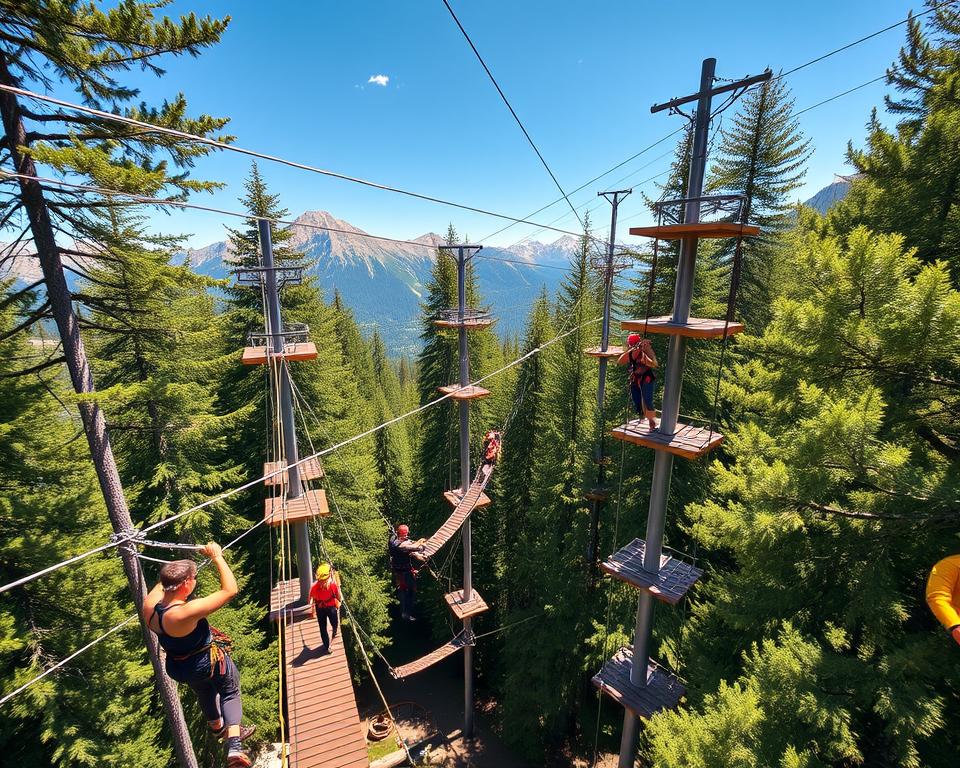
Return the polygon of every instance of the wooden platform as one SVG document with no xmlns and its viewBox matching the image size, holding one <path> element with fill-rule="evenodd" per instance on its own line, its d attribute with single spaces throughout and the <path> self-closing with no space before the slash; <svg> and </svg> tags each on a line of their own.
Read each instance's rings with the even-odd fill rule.
<svg viewBox="0 0 960 768">
<path fill-rule="evenodd" d="M 423 657 L 404 665 L 391 669 L 391 673 L 394 678 L 401 680 L 426 669 L 452 655 L 465 647 L 466 643 L 458 636 L 439 648 Z"/>
<path fill-rule="evenodd" d="M 444 595 L 444 599 L 454 616 L 461 621 L 467 618 L 479 615 L 489 610 L 488 606 L 475 588 L 471 592 L 471 598 L 469 602 L 463 602 L 463 590 L 458 590 Z"/>
<path fill-rule="evenodd" d="M 610 493 L 609 488 L 599 487 L 588 490 L 584 493 L 584 497 L 588 500 L 595 501 L 604 501 L 609 497 Z"/>
<path fill-rule="evenodd" d="M 491 500 L 483 492 L 492 475 L 492 471 L 488 473 L 478 470 L 478 474 L 462 499 L 457 492 L 449 491 L 443 495 L 454 507 L 452 513 L 436 533 L 424 541 L 425 554 L 430 558 L 437 553 L 456 533 L 470 515 L 474 509 L 490 504 Z"/>
<path fill-rule="evenodd" d="M 278 621 L 282 614 L 285 621 L 296 621 L 306 616 L 309 609 L 308 605 L 299 603 L 300 597 L 300 583 L 298 577 L 280 582 L 272 588 L 270 598 L 269 621 Z"/>
<path fill-rule="evenodd" d="M 444 394 L 449 394 L 452 400 L 470 400 L 482 398 L 491 394 L 490 391 L 482 387 L 471 385 L 463 387 L 457 384 L 438 387 L 438 391 Z"/>
<path fill-rule="evenodd" d="M 279 496 L 265 499 L 265 517 L 269 525 L 276 526 L 284 522 L 300 522 L 307 521 L 315 517 L 324 517 L 330 514 L 324 490 L 320 489 L 310 489 L 297 499 L 287 502 L 285 509 L 283 497 Z"/>
<path fill-rule="evenodd" d="M 686 691 L 675 676 L 652 661 L 648 664 L 647 675 L 647 685 L 638 687 L 630 682 L 630 672 L 632 661 L 632 649 L 623 646 L 603 667 L 592 679 L 593 684 L 605 694 L 641 718 L 648 718 L 659 711 L 675 708 Z"/>
<path fill-rule="evenodd" d="M 268 462 L 263 465 L 263 476 L 273 475 L 265 479 L 265 485 L 269 487 L 289 484 L 287 472 L 279 473 L 274 475 L 273 473 L 286 466 L 286 461 L 282 462 Z M 300 479 L 307 481 L 323 478 L 324 474 L 318 458 L 310 458 L 297 465 L 299 472 Z"/>
<path fill-rule="evenodd" d="M 724 438 L 719 432 L 703 428 L 678 423 L 676 433 L 669 435 L 658 430 L 650 430 L 646 419 L 635 419 L 613 429 L 611 434 L 615 438 L 657 450 L 666 451 L 685 458 L 694 459 L 701 457 L 721 444 Z"/>
<path fill-rule="evenodd" d="M 746 327 L 740 322 L 732 322 L 728 324 L 722 319 L 689 318 L 687 322 L 683 324 L 673 323 L 671 316 L 660 316 L 647 319 L 629 319 L 621 322 L 621 329 L 640 333 L 676 335 L 692 338 L 715 339 L 742 333 Z"/>
<path fill-rule="evenodd" d="M 632 235 L 663 239 L 677 239 L 694 236 L 701 238 L 722 238 L 744 236 L 754 236 L 760 233 L 760 226 L 731 222 L 699 222 L 687 224 L 671 224 L 631 227 L 628 232 Z"/>
<path fill-rule="evenodd" d="M 597 347 L 592 347 L 584 350 L 584 354 L 591 357 L 600 358 L 617 358 L 624 352 L 623 348 L 619 346 L 608 346 L 608 349 L 604 353 L 599 346 Z"/>
<path fill-rule="evenodd" d="M 462 327 L 468 330 L 475 329 L 480 329 L 488 327 L 496 321 L 492 318 L 468 318 L 462 320 L 434 319 L 433 324 L 438 327 L 444 329 L 457 329 Z"/>
<path fill-rule="evenodd" d="M 285 693 L 287 708 L 288 735 L 290 746 L 289 768 L 368 768 L 365 727 L 360 720 L 341 633 L 332 640 L 330 654 L 321 655 L 322 643 L 316 620 L 305 620 L 286 625 L 284 635 Z"/>
<path fill-rule="evenodd" d="M 266 364 L 269 359 L 284 359 L 288 361 L 300 361 L 316 359 L 318 355 L 315 344 L 311 342 L 286 344 L 282 355 L 275 353 L 267 354 L 267 346 L 245 347 L 242 356 L 242 364 L 247 365 L 259 365 Z"/>
<path fill-rule="evenodd" d="M 612 576 L 637 587 L 648 591 L 659 600 L 674 605 L 680 602 L 689 590 L 703 575 L 703 571 L 682 559 L 673 551 L 665 548 L 660 560 L 658 573 L 652 573 L 643 569 L 643 561 L 645 550 L 645 542 L 637 538 L 610 556 L 601 565 L 602 570 Z"/>
</svg>

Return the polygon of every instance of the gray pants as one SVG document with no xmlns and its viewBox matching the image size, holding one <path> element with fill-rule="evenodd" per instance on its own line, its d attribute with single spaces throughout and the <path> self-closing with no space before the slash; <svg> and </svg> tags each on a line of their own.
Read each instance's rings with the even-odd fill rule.
<svg viewBox="0 0 960 768">
<path fill-rule="evenodd" d="M 240 725 L 242 718 L 242 707 L 239 672 L 231 657 L 227 655 L 225 659 L 225 668 L 222 675 L 219 671 L 219 664 L 211 678 L 196 680 L 188 682 L 189 687 L 196 693 L 202 711 L 207 721 L 217 721 L 222 717 L 226 726 Z"/>
</svg>

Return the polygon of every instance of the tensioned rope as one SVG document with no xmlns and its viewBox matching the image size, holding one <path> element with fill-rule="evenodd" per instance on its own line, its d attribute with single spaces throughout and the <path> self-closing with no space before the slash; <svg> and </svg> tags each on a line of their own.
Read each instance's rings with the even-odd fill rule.
<svg viewBox="0 0 960 768">
<path fill-rule="evenodd" d="M 439 396 L 435 399 L 309 456 L 301 458 L 295 465 L 301 465 L 308 461 L 322 457 L 371 435 L 385 428 L 426 410 L 452 397 L 453 392 Z M 188 509 L 157 522 L 139 531 L 138 536 L 158 529 L 195 512 L 220 502 L 282 473 L 287 469 L 282 467 L 228 490 Z M 93 555 L 134 539 L 131 533 L 116 541 L 112 541 L 13 581 L 0 587 L 0 594 Z M 546 342 L 496 370 L 472 382 L 470 386 L 476 386 L 516 366 L 584 326 L 598 322 L 602 319 L 597 317 L 552 338 Z"/>
</svg>

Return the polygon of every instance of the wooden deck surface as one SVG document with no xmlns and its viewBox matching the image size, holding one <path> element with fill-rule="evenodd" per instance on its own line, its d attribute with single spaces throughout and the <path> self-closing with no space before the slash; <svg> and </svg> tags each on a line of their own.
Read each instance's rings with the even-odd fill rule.
<svg viewBox="0 0 960 768">
<path fill-rule="evenodd" d="M 424 542 L 426 554 L 431 557 L 447 543 L 479 504 L 485 488 L 492 474 L 492 469 L 486 472 L 481 469 L 468 489 L 464 497 L 460 499 L 450 516 L 435 534 L 430 537 Z"/>
<path fill-rule="evenodd" d="M 732 321 L 728 323 L 724 319 L 688 318 L 687 323 L 674 323 L 671 316 L 658 316 L 645 319 L 626 319 L 621 322 L 621 328 L 625 330 L 653 334 L 677 335 L 692 338 L 708 339 L 721 338 L 725 335 L 730 336 L 741 333 L 746 329 L 742 323 Z"/>
<path fill-rule="evenodd" d="M 719 446 L 724 438 L 719 432 L 700 427 L 678 423 L 674 434 L 667 434 L 657 429 L 651 431 L 645 419 L 635 419 L 613 429 L 611 434 L 614 438 L 657 450 L 666 451 L 688 459 L 696 459 Z"/>
<path fill-rule="evenodd" d="M 632 227 L 628 231 L 632 235 L 663 239 L 676 239 L 695 236 L 701 238 L 724 238 L 742 236 L 746 237 L 758 235 L 760 231 L 760 226 L 731 222 L 698 222 L 686 224 L 669 224 Z"/>
<path fill-rule="evenodd" d="M 286 485 L 289 481 L 287 472 L 278 473 L 274 475 L 273 473 L 286 466 L 286 462 L 268 462 L 263 465 L 263 475 L 272 475 L 266 478 L 265 485 L 268 486 Z M 308 481 L 322 478 L 324 474 L 318 458 L 310 458 L 297 465 L 301 481 Z"/>
<path fill-rule="evenodd" d="M 592 679 L 593 684 L 605 694 L 641 718 L 648 718 L 661 710 L 675 708 L 686 692 L 684 687 L 674 675 L 650 660 L 647 671 L 647 684 L 642 686 L 634 685 L 630 680 L 630 674 L 633 658 L 632 649 L 623 646 L 603 667 Z"/>
<path fill-rule="evenodd" d="M 326 500 L 325 491 L 321 489 L 309 489 L 296 499 L 288 500 L 285 506 L 283 496 L 270 497 L 265 500 L 265 516 L 268 525 L 277 526 L 285 522 L 298 522 L 307 521 L 315 517 L 324 517 L 329 515 L 329 508 Z"/>
<path fill-rule="evenodd" d="M 322 655 L 322 642 L 316 620 L 306 618 L 287 625 L 285 631 L 285 693 L 287 705 L 287 721 L 290 750 L 289 768 L 367 768 L 368 764 L 365 729 L 360 720 L 341 634 L 332 640 L 330 654 Z"/>
<path fill-rule="evenodd" d="M 659 571 L 653 574 L 642 567 L 646 546 L 643 540 L 636 538 L 624 547 L 612 554 L 601 565 L 602 570 L 612 576 L 642 589 L 646 589 L 656 598 L 670 604 L 677 604 L 702 575 L 703 571 L 678 557 L 668 548 L 660 558 Z"/>
<path fill-rule="evenodd" d="M 318 354 L 315 344 L 311 342 L 286 344 L 282 354 L 274 353 L 268 354 L 266 346 L 250 347 L 244 347 L 241 362 L 245 365 L 261 365 L 267 363 L 268 359 L 273 358 L 277 360 L 284 359 L 288 361 L 303 361 L 317 358 Z"/>
</svg>

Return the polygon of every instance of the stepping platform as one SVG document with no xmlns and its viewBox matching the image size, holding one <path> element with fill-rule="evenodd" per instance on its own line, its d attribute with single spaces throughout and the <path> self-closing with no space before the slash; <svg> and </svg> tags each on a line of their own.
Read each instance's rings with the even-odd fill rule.
<svg viewBox="0 0 960 768">
<path fill-rule="evenodd" d="M 412 675 L 422 671 L 436 664 L 457 652 L 468 644 L 459 635 L 439 648 L 423 657 L 407 664 L 391 669 L 391 674 L 395 679 L 402 680 Z"/>
<path fill-rule="evenodd" d="M 596 501 L 604 501 L 609 497 L 610 493 L 609 488 L 599 487 L 586 491 L 584 496 L 587 500 Z"/>
<path fill-rule="evenodd" d="M 269 621 L 279 621 L 282 615 L 286 622 L 296 621 L 309 615 L 309 606 L 298 602 L 300 598 L 300 584 L 299 579 L 283 580 L 271 589 Z"/>
<path fill-rule="evenodd" d="M 287 501 L 285 507 L 283 496 L 272 497 L 265 500 L 265 515 L 268 525 L 277 526 L 285 522 L 304 522 L 316 517 L 325 517 L 329 515 L 329 510 L 324 489 L 310 489 L 296 499 Z"/>
<path fill-rule="evenodd" d="M 619 346 L 608 346 L 607 351 L 602 351 L 600 347 L 592 347 L 584 350 L 584 354 L 591 357 L 600 358 L 617 358 L 624 352 L 623 348 Z"/>
<path fill-rule="evenodd" d="M 629 680 L 633 656 L 632 649 L 623 646 L 603 667 L 592 679 L 593 684 L 612 699 L 638 716 L 645 719 L 660 711 L 677 707 L 681 698 L 686 694 L 685 689 L 676 676 L 651 660 L 647 669 L 646 686 L 636 686 Z"/>
<path fill-rule="evenodd" d="M 632 235 L 670 240 L 694 236 L 701 238 L 719 238 L 757 236 L 760 232 L 760 226 L 731 222 L 698 222 L 686 224 L 671 224 L 631 227 L 628 232 Z"/>
<path fill-rule="evenodd" d="M 438 387 L 439 392 L 450 395 L 453 400 L 471 400 L 483 398 L 491 394 L 490 391 L 482 387 L 471 385 L 463 387 L 457 384 Z"/>
<path fill-rule="evenodd" d="M 316 359 L 318 355 L 315 344 L 311 342 L 286 344 L 283 353 L 268 353 L 267 346 L 245 347 L 243 351 L 242 360 L 243 365 L 260 365 L 268 363 L 268 359 L 294 361 L 302 361 Z"/>
<path fill-rule="evenodd" d="M 458 491 L 449 491 L 444 493 L 444 497 L 454 508 L 450 516 L 437 532 L 424 541 L 424 553 L 429 557 L 434 556 L 456 533 L 470 515 L 474 509 L 488 505 L 492 502 L 483 491 L 492 475 L 492 471 L 486 472 L 481 467 L 465 496 L 461 497 Z"/>
<path fill-rule="evenodd" d="M 682 324 L 674 323 L 670 316 L 657 316 L 646 320 L 640 319 L 625 320 L 621 322 L 621 329 L 629 331 L 635 331 L 641 333 L 675 335 L 691 338 L 714 339 L 741 333 L 746 329 L 742 323 L 732 321 L 728 324 L 722 319 L 689 318 L 687 322 Z"/>
<path fill-rule="evenodd" d="M 463 602 L 463 590 L 458 590 L 444 595 L 444 599 L 451 611 L 457 619 L 462 620 L 479 615 L 489 610 L 488 606 L 480 595 L 474 588 L 471 592 L 471 599 L 467 602 Z"/>
<path fill-rule="evenodd" d="M 645 542 L 637 538 L 613 554 L 601 564 L 602 570 L 610 575 L 634 586 L 648 591 L 659 600 L 674 605 L 680 602 L 689 590 L 703 575 L 703 571 L 682 559 L 675 551 L 665 548 L 660 560 L 658 573 L 652 573 L 643 569 L 643 560 L 645 552 Z"/>
<path fill-rule="evenodd" d="M 716 448 L 723 442 L 724 436 L 716 431 L 690 425 L 678 424 L 677 431 L 672 434 L 663 433 L 659 429 L 651 430 L 646 420 L 636 419 L 613 429 L 611 434 L 615 438 L 657 450 L 665 451 L 689 459 L 696 459 Z"/>
<path fill-rule="evenodd" d="M 290 748 L 289 768 L 366 768 L 369 764 L 365 735 L 366 727 L 360 720 L 349 668 L 344 649 L 344 637 L 342 633 L 332 640 L 329 654 L 321 654 L 322 644 L 317 621 L 310 620 L 287 624 L 284 634 L 285 697 Z"/>
<path fill-rule="evenodd" d="M 273 473 L 286 466 L 286 461 L 282 462 L 268 462 L 263 465 L 263 472 L 264 476 L 273 475 L 264 481 L 266 486 L 270 487 L 274 486 L 285 485 L 289 483 L 288 474 L 286 471 L 274 475 Z M 297 465 L 299 472 L 300 479 L 308 481 L 322 478 L 324 474 L 318 458 L 311 458 Z"/>
</svg>

